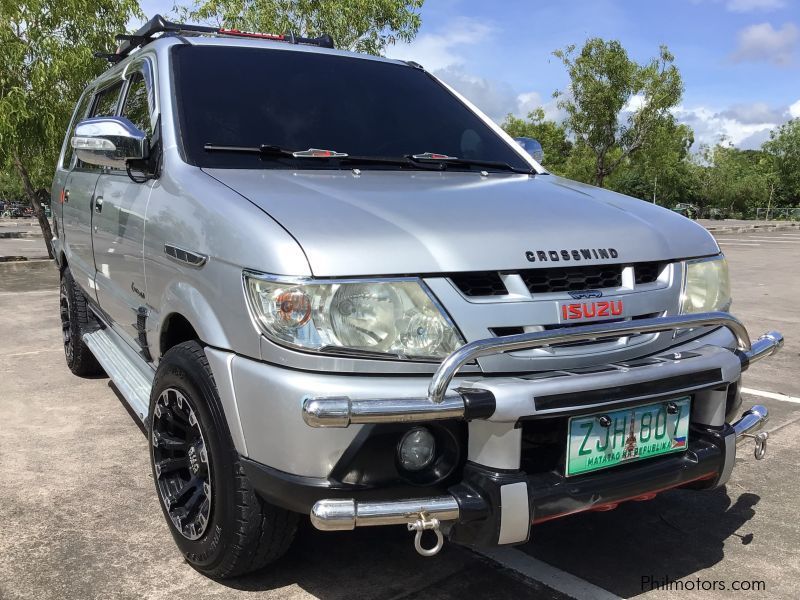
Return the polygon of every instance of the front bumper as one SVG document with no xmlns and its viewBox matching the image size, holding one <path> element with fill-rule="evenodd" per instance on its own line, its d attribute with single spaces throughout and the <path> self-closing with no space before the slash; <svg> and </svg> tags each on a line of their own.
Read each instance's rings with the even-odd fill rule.
<svg viewBox="0 0 800 600">
<path fill-rule="evenodd" d="M 781 333 L 771 332 L 751 343 L 743 325 L 728 313 L 709 313 L 570 328 L 569 332 L 540 332 L 469 343 L 447 358 L 431 380 L 427 397 L 365 399 L 310 397 L 303 402 L 303 419 L 314 428 L 346 428 L 352 424 L 399 423 L 445 419 L 469 420 L 469 450 L 462 481 L 439 496 L 377 500 L 334 497 L 318 499 L 311 510 L 311 521 L 320 530 L 338 530 L 370 525 L 405 524 L 418 532 L 417 547 L 422 529 L 446 530 L 451 540 L 470 545 L 520 544 L 528 539 L 531 524 L 587 510 L 609 510 L 625 500 L 647 500 L 664 490 L 685 486 L 708 488 L 725 484 L 734 466 L 737 442 L 753 436 L 762 455 L 767 434 L 753 435 L 767 421 L 767 409 L 757 406 L 732 425 L 725 421 L 730 412 L 730 390 L 735 390 L 742 372 L 751 364 L 776 352 L 783 344 Z M 558 470 L 528 474 L 520 467 L 521 421 L 593 413 L 600 407 L 626 406 L 688 394 L 693 396 L 690 441 L 686 451 L 566 479 Z M 499 352 L 539 347 L 547 344 L 712 326 L 728 328 L 737 342 L 734 350 L 703 344 L 687 352 L 675 352 L 628 362 L 565 372 L 552 372 L 530 377 L 463 379 L 454 390 L 451 385 L 458 368 L 478 357 Z"/>
<path fill-rule="evenodd" d="M 614 509 L 621 502 L 650 500 L 661 492 L 679 487 L 712 488 L 724 484 L 730 475 L 735 460 L 737 444 L 754 435 L 768 421 L 768 411 L 762 406 L 756 406 L 735 423 L 718 429 L 692 427 L 692 442 L 684 453 L 647 460 L 569 479 L 554 472 L 530 476 L 522 472 L 501 472 L 470 463 L 465 467 L 463 481 L 449 489 L 447 494 L 432 497 L 378 501 L 357 501 L 353 499 L 325 499 L 317 501 L 311 510 L 311 520 L 316 528 L 326 531 L 352 530 L 356 527 L 415 523 L 421 520 L 435 520 L 443 524 L 451 541 L 474 546 L 527 542 L 531 525 L 585 511 L 604 511 Z"/>
</svg>

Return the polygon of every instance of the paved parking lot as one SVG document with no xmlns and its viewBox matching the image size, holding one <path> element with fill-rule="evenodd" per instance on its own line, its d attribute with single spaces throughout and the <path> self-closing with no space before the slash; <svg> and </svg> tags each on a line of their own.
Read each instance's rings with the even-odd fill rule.
<svg viewBox="0 0 800 600">
<path fill-rule="evenodd" d="M 782 355 L 754 366 L 745 376 L 745 404 L 763 403 L 771 410 L 769 453 L 765 461 L 755 462 L 749 449 L 743 449 L 728 487 L 712 492 L 671 491 L 648 502 L 628 503 L 609 513 L 588 513 L 536 526 L 530 544 L 489 552 L 494 560 L 449 544 L 437 558 L 425 559 L 414 554 L 411 535 L 401 527 L 368 529 L 351 533 L 319 533 L 306 525 L 290 553 L 269 571 L 221 584 L 201 577 L 182 561 L 173 544 L 153 492 L 145 440 L 106 378 L 82 379 L 71 376 L 63 361 L 57 312 L 57 277 L 48 262 L 0 265 L 0 484 L 0 598 L 319 598 L 323 599 L 376 598 L 705 598 L 751 597 L 756 593 L 730 591 L 735 582 L 764 582 L 759 597 L 795 598 L 800 572 L 800 522 L 797 518 L 797 458 L 800 446 L 800 316 L 794 300 L 800 293 L 800 233 L 721 234 L 718 239 L 730 261 L 735 312 L 754 334 L 779 328 L 788 339 Z M 655 582 L 681 580 L 688 591 L 642 590 L 642 577 Z"/>
</svg>

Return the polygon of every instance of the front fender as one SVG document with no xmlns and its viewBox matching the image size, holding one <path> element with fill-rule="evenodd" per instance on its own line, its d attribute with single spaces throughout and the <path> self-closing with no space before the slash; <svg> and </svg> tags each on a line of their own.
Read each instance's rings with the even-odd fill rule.
<svg viewBox="0 0 800 600">
<path fill-rule="evenodd" d="M 206 297 L 196 288 L 187 282 L 179 281 L 172 281 L 164 291 L 156 325 L 153 332 L 155 340 L 161 340 L 161 334 L 168 319 L 176 313 L 187 319 L 203 343 L 219 348 L 232 349 L 231 341 L 222 324 Z"/>
</svg>

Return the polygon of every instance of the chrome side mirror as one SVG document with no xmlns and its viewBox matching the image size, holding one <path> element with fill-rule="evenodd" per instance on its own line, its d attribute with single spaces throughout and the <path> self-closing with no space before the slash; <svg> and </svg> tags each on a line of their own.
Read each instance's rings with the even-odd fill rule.
<svg viewBox="0 0 800 600">
<path fill-rule="evenodd" d="M 535 139 L 527 137 L 518 137 L 513 139 L 535 160 L 541 164 L 544 159 L 544 152 L 541 143 Z"/>
<path fill-rule="evenodd" d="M 94 165 L 124 169 L 128 160 L 140 160 L 148 158 L 149 142 L 145 133 L 140 130 L 126 117 L 113 117 L 99 117 L 87 119 L 78 123 L 70 143 L 78 158 L 82 161 Z"/>
</svg>

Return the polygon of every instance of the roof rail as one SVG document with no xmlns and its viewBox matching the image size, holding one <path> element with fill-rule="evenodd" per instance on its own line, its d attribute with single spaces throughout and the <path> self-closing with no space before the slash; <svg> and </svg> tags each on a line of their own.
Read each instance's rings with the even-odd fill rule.
<svg viewBox="0 0 800 600">
<path fill-rule="evenodd" d="M 158 34 L 200 34 L 216 36 L 224 36 L 243 37 L 283 41 L 295 44 L 306 44 L 329 48 L 334 48 L 333 40 L 330 35 L 325 34 L 312 38 L 297 36 L 291 33 L 287 34 L 274 34 L 243 31 L 239 30 L 192 24 L 175 23 L 167 20 L 159 14 L 158 13 L 133 34 L 120 34 L 115 37 L 121 43 L 114 54 L 98 52 L 93 53 L 95 57 L 105 59 L 114 64 L 124 59 L 135 49 L 146 45 L 156 39 Z"/>
</svg>

